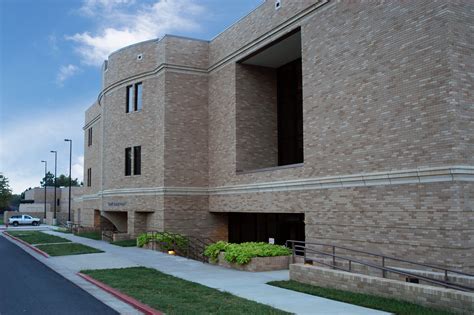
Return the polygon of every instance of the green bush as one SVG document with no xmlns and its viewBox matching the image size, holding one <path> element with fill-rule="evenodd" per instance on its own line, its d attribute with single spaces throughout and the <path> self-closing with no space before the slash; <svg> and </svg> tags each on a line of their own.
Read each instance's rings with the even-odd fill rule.
<svg viewBox="0 0 474 315">
<path fill-rule="evenodd" d="M 247 264 L 254 257 L 269 257 L 291 255 L 291 250 L 284 246 L 265 243 L 263 242 L 251 242 L 236 244 L 220 241 L 206 247 L 204 254 L 212 261 L 216 261 L 218 256 L 221 251 L 225 252 L 224 258 L 229 262 L 241 265 Z"/>
<path fill-rule="evenodd" d="M 146 233 L 142 234 L 137 237 L 137 243 L 140 248 L 152 241 L 155 241 L 161 249 L 165 251 L 172 250 L 179 250 L 184 251 L 187 247 L 188 243 L 188 239 L 184 236 L 179 234 L 164 232 L 160 232 L 156 233 Z"/>
<path fill-rule="evenodd" d="M 216 262 L 219 254 L 221 251 L 225 251 L 225 250 L 229 244 L 230 243 L 228 243 L 224 241 L 219 241 L 217 242 L 209 245 L 205 248 L 204 255 L 208 257 L 209 257 L 212 262 Z"/>
</svg>

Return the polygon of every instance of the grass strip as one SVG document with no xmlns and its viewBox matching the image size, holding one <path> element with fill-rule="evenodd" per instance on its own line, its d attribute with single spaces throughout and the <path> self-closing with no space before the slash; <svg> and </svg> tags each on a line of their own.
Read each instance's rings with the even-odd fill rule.
<svg viewBox="0 0 474 315">
<path fill-rule="evenodd" d="M 135 247 L 136 245 L 136 239 L 132 239 L 128 240 L 122 240 L 109 243 L 111 244 L 123 247 Z"/>
<path fill-rule="evenodd" d="M 71 241 L 64 238 L 53 235 L 48 234 L 38 231 L 8 231 L 9 234 L 22 240 L 30 244 L 34 244 L 57 243 L 66 243 L 71 242 Z"/>
<path fill-rule="evenodd" d="M 4 220 L 3 217 L 0 217 L 0 225 L 3 225 L 4 224 Z M 3 215 L 2 214 L 2 216 L 3 216 Z"/>
<path fill-rule="evenodd" d="M 39 249 L 45 252 L 51 256 L 57 256 L 76 255 L 96 253 L 102 253 L 103 251 L 82 244 L 76 243 L 66 243 L 62 244 L 51 244 L 41 245 L 35 246 Z"/>
<path fill-rule="evenodd" d="M 95 232 L 83 232 L 75 234 L 77 236 L 91 239 L 96 240 L 102 240 L 102 237 L 101 232 L 97 232 L 93 231 Z"/>
<path fill-rule="evenodd" d="M 139 301 L 167 314 L 289 314 L 272 307 L 238 297 L 226 292 L 224 292 L 195 283 L 177 278 L 160 272 L 154 269 L 142 267 L 134 267 L 132 268 L 96 270 L 86 270 L 81 272 L 118 290 L 123 293 L 132 297 Z"/>
<path fill-rule="evenodd" d="M 379 310 L 389 312 L 400 315 L 447 315 L 454 314 L 446 311 L 429 308 L 416 304 L 389 298 L 340 290 L 320 287 L 289 280 L 290 281 L 274 281 L 267 283 L 270 285 L 304 293 L 330 299 Z"/>
</svg>

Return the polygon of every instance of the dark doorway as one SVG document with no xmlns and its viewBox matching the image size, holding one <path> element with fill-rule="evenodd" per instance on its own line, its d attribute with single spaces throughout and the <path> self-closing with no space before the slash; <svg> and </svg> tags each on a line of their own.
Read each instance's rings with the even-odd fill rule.
<svg viewBox="0 0 474 315">
<path fill-rule="evenodd" d="M 284 245 L 287 240 L 294 240 L 305 241 L 305 235 L 304 214 L 289 214 L 285 213 L 281 214 L 269 213 L 229 213 L 229 242 L 238 243 L 255 241 L 262 242 L 268 242 L 270 238 L 274 238 L 276 244 Z"/>
<path fill-rule="evenodd" d="M 301 59 L 297 59 L 277 69 L 278 101 L 278 165 L 285 165 L 303 163 L 304 158 L 303 147 L 303 135 L 302 80 L 302 66 Z"/>
</svg>

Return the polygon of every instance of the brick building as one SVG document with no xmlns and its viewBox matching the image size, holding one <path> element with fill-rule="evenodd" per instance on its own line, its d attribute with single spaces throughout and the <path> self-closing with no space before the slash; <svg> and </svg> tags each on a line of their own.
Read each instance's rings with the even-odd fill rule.
<svg viewBox="0 0 474 315">
<path fill-rule="evenodd" d="M 292 238 L 354 247 L 470 271 L 474 270 L 474 72 L 472 31 L 474 15 L 473 3 L 468 1 L 315 1 L 267 0 L 260 6 L 210 41 L 170 36 L 129 46 L 111 54 L 103 67 L 103 88 L 96 103 L 87 110 L 85 125 L 85 184 L 79 223 L 86 226 L 108 226 L 132 236 L 147 230 L 163 230 L 237 241 L 274 239 L 279 243 Z"/>
</svg>

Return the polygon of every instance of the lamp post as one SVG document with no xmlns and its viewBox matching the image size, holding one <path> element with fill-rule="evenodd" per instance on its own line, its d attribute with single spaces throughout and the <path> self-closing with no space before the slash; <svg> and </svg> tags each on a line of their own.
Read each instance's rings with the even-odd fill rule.
<svg viewBox="0 0 474 315">
<path fill-rule="evenodd" d="M 71 186 L 72 182 L 71 173 L 72 155 L 72 140 L 70 139 L 64 139 L 64 141 L 69 142 L 70 153 L 69 158 L 69 187 L 68 206 L 68 224 L 70 224 L 71 220 Z"/>
<path fill-rule="evenodd" d="M 46 211 L 47 193 L 47 161 L 42 160 L 41 162 L 45 164 L 45 169 L 44 186 L 44 222 L 46 219 Z"/>
<path fill-rule="evenodd" d="M 56 225 L 56 217 L 57 199 L 56 193 L 57 187 L 57 151 L 53 151 L 52 149 L 51 153 L 54 153 L 55 157 L 55 161 L 54 184 L 54 206 L 53 221 L 53 225 Z"/>
</svg>

